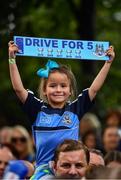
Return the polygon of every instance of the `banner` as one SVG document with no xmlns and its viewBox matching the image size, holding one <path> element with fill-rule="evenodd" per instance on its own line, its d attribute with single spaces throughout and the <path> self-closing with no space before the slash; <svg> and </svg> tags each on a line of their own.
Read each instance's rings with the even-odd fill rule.
<svg viewBox="0 0 121 180">
<path fill-rule="evenodd" d="M 80 59 L 85 60 L 85 59 L 92 60 L 108 60 L 109 58 L 105 53 L 106 51 L 109 47 L 109 42 L 97 41 L 89 41 L 75 40 L 55 39 L 46 38 L 28 37 L 18 36 L 14 36 L 14 42 L 18 45 L 19 49 L 19 53 L 17 53 L 17 55 L 22 56 L 32 56 L 37 57 L 56 58 L 76 59 Z"/>
</svg>

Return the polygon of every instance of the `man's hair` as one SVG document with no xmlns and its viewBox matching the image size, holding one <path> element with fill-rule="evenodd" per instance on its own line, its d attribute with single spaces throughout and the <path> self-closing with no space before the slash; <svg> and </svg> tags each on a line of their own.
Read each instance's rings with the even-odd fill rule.
<svg viewBox="0 0 121 180">
<path fill-rule="evenodd" d="M 111 162 L 113 161 L 117 162 L 121 164 L 121 152 L 117 151 L 111 151 L 107 153 L 104 159 L 106 165 L 107 165 Z"/>
<path fill-rule="evenodd" d="M 88 167 L 85 174 L 85 178 L 88 179 L 106 179 L 107 175 L 108 173 L 109 175 L 109 171 L 110 169 L 101 165 L 97 166 L 88 166 Z"/>
<path fill-rule="evenodd" d="M 80 150 L 84 150 L 85 156 L 86 156 L 86 160 L 87 164 L 88 164 L 90 160 L 90 156 L 88 148 L 80 141 L 69 139 L 65 139 L 67 140 L 64 140 L 61 144 L 57 146 L 54 156 L 54 158 L 55 164 L 58 160 L 60 152 L 66 152 Z"/>
<path fill-rule="evenodd" d="M 107 180 L 105 179 L 121 179 L 121 169 L 120 167 L 116 168 L 109 168 L 104 166 L 100 166 L 94 167 L 96 166 L 91 166 L 86 170 L 85 177 L 87 179 L 99 179 L 99 180 L 103 179 Z"/>
<path fill-rule="evenodd" d="M 72 100 L 76 97 L 77 93 L 77 88 L 76 81 L 75 77 L 70 68 L 64 65 L 60 65 L 59 68 L 54 68 L 49 72 L 49 76 L 51 73 L 58 72 L 64 74 L 65 74 L 70 82 L 70 86 L 71 98 L 70 100 Z M 43 92 L 45 91 L 47 83 L 48 78 L 41 78 L 41 79 L 38 91 L 40 98 L 41 99 L 45 101 L 46 102 L 47 102 L 47 98 L 44 94 Z"/>
<path fill-rule="evenodd" d="M 89 152 L 93 153 L 102 157 L 103 159 L 103 155 L 101 151 L 97 149 L 89 149 Z"/>
</svg>

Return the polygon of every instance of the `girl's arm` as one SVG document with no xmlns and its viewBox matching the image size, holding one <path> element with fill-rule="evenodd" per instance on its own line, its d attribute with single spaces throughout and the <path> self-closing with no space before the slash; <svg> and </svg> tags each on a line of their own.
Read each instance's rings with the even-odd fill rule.
<svg viewBox="0 0 121 180">
<path fill-rule="evenodd" d="M 24 103 L 28 95 L 28 93 L 26 89 L 24 88 L 19 72 L 16 64 L 15 57 L 16 52 L 18 52 L 18 48 L 17 45 L 15 45 L 13 41 L 10 41 L 8 45 L 9 45 L 9 62 L 10 76 L 13 88 L 21 102 Z"/>
<path fill-rule="evenodd" d="M 103 84 L 105 80 L 110 69 L 112 63 L 115 56 L 115 54 L 114 49 L 111 45 L 107 51 L 107 55 L 108 55 L 110 59 L 107 61 L 106 61 L 104 65 L 100 71 L 97 76 L 94 80 L 89 89 L 89 96 L 92 101 L 95 97 L 98 91 L 99 91 Z"/>
</svg>

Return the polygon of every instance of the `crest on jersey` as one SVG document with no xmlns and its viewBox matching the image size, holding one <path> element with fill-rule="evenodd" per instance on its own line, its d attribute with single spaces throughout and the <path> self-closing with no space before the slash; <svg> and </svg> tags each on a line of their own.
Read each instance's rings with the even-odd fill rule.
<svg viewBox="0 0 121 180">
<path fill-rule="evenodd" d="M 71 124 L 72 123 L 72 119 L 71 121 L 69 114 L 65 114 L 63 118 L 63 122 L 66 124 Z"/>
</svg>

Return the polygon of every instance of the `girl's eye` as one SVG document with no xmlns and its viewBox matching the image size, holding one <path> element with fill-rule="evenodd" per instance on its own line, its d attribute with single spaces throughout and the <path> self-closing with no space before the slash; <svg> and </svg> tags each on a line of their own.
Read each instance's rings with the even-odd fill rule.
<svg viewBox="0 0 121 180">
<path fill-rule="evenodd" d="M 67 87 L 67 85 L 66 84 L 62 84 L 61 87 Z"/>
<path fill-rule="evenodd" d="M 55 84 L 50 84 L 49 87 L 55 87 L 57 85 Z"/>
</svg>

